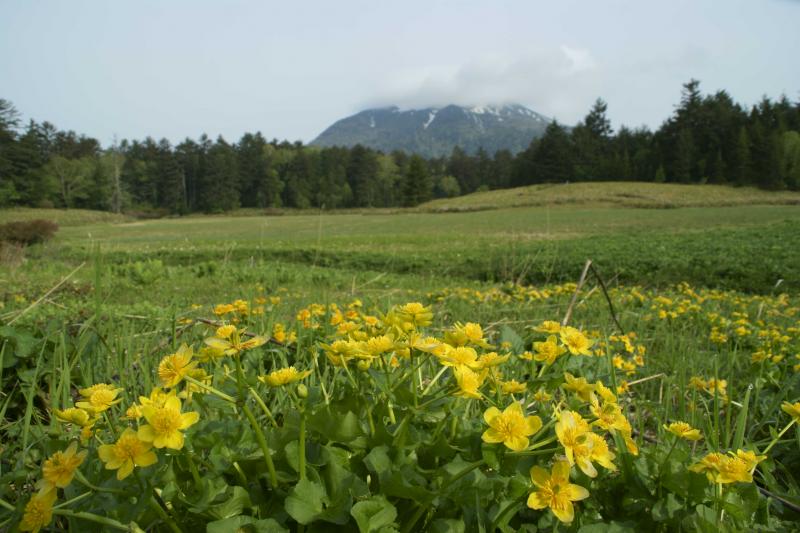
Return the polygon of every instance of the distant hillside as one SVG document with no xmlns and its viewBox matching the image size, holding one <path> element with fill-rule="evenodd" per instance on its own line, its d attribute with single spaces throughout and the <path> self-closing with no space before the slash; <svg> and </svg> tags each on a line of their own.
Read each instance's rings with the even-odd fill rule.
<svg viewBox="0 0 800 533">
<path fill-rule="evenodd" d="M 527 148 L 531 140 L 541 136 L 551 120 L 523 106 L 515 105 L 463 107 L 454 105 L 402 111 L 396 107 L 366 110 L 338 121 L 324 131 L 310 144 L 320 146 L 352 146 L 359 144 L 386 152 L 401 150 L 429 157 L 447 156 L 457 146 L 473 154 L 483 147 L 490 155 L 501 148 L 517 153 Z"/>
<path fill-rule="evenodd" d="M 420 205 L 417 209 L 425 211 L 466 211 L 496 209 L 512 207 L 578 204 L 589 205 L 640 208 L 715 207 L 747 205 L 800 205 L 800 193 L 787 191 L 774 192 L 748 187 L 735 187 L 715 185 L 687 185 L 632 182 L 607 182 L 585 183 L 544 184 L 475 193 L 453 198 L 438 199 Z"/>
</svg>

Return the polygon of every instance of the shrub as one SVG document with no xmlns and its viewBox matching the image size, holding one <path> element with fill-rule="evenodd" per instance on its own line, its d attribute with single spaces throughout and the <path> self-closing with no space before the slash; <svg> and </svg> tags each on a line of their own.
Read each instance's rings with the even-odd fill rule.
<svg viewBox="0 0 800 533">
<path fill-rule="evenodd" d="M 58 225 L 54 222 L 41 219 L 36 220 L 11 222 L 0 225 L 0 242 L 6 242 L 25 246 L 42 242 L 52 238 L 58 229 Z"/>
</svg>

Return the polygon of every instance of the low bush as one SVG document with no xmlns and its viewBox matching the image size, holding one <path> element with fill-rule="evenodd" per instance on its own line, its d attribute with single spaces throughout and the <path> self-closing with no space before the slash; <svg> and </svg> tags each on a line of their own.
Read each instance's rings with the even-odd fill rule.
<svg viewBox="0 0 800 533">
<path fill-rule="evenodd" d="M 37 219 L 28 221 L 15 221 L 0 225 L 0 242 L 12 243 L 24 246 L 43 242 L 52 238 L 58 230 L 58 224 L 49 220 Z"/>
</svg>

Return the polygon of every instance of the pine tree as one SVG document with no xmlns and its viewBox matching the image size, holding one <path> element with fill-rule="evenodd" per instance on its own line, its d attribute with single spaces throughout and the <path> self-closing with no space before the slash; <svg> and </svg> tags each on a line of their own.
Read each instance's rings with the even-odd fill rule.
<svg viewBox="0 0 800 533">
<path fill-rule="evenodd" d="M 429 200 L 432 196 L 432 182 L 424 159 L 417 155 L 415 155 L 410 158 L 405 175 L 404 198 L 404 205 L 409 206 L 415 206 Z"/>
</svg>

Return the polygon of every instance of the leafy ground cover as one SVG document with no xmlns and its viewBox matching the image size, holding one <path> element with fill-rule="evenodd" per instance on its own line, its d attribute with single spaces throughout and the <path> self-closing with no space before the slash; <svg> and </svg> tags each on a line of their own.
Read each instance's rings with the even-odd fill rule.
<svg viewBox="0 0 800 533">
<path fill-rule="evenodd" d="M 748 206 L 735 208 L 650 210 L 567 207 L 514 209 L 475 213 L 203 218 L 63 227 L 53 242 L 28 248 L 23 262 L 0 266 L 0 333 L 2 444 L 0 448 L 0 528 L 206 531 L 642 531 L 792 531 L 798 518 L 800 455 L 800 361 L 796 207 Z M 608 288 L 607 295 L 592 273 L 576 287 L 586 258 L 592 258 Z M 546 225 L 550 235 L 521 231 Z"/>
</svg>

